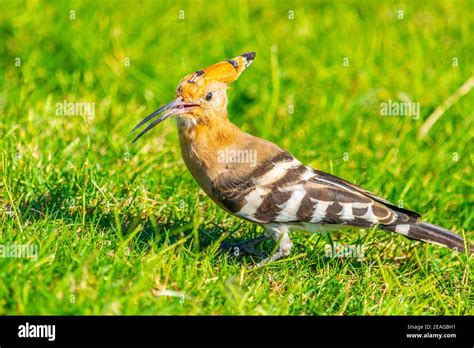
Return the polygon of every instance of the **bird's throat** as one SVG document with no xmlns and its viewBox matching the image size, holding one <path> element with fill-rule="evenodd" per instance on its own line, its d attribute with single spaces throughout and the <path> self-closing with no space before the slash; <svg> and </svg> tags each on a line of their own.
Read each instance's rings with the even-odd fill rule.
<svg viewBox="0 0 474 348">
<path fill-rule="evenodd" d="M 182 156 L 188 168 L 205 191 L 209 180 L 212 180 L 225 169 L 226 164 L 219 160 L 219 151 L 230 147 L 234 147 L 238 144 L 242 134 L 238 127 L 233 124 L 226 118 L 213 119 L 209 118 L 204 122 L 200 121 L 194 122 L 192 121 L 178 122 L 178 130 Z"/>
</svg>

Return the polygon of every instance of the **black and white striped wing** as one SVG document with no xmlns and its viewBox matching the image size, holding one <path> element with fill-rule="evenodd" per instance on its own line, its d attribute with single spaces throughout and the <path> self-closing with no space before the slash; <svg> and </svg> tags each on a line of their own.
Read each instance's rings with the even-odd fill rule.
<svg viewBox="0 0 474 348">
<path fill-rule="evenodd" d="M 302 222 L 318 224 L 329 224 L 368 227 L 376 225 L 389 225 L 406 221 L 417 221 L 418 214 L 395 206 L 389 202 L 340 178 L 310 168 L 304 165 L 289 154 L 283 153 L 262 164 L 249 176 L 235 180 L 230 177 L 222 178 L 219 192 L 224 207 L 233 213 L 241 217 L 254 222 L 264 224 L 273 222 L 280 223 L 295 223 Z"/>
</svg>

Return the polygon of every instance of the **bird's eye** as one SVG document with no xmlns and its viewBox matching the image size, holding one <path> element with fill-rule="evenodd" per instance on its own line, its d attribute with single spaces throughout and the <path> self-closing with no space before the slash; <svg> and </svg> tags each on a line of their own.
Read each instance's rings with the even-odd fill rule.
<svg viewBox="0 0 474 348">
<path fill-rule="evenodd" d="M 210 92 L 206 95 L 205 99 L 208 101 L 210 101 L 211 100 L 213 96 L 212 92 Z"/>
</svg>

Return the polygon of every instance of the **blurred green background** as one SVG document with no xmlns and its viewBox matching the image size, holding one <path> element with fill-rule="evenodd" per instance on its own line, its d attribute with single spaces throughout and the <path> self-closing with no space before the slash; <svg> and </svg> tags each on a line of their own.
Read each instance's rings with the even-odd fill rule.
<svg viewBox="0 0 474 348">
<path fill-rule="evenodd" d="M 174 122 L 165 122 L 133 146 L 128 135 L 133 126 L 154 109 L 172 99 L 179 80 L 188 73 L 251 50 L 257 53 L 254 63 L 229 90 L 229 114 L 232 121 L 246 131 L 275 142 L 309 165 L 348 179 L 396 203 L 422 213 L 427 221 L 445 226 L 473 241 L 473 92 L 456 100 L 422 140 L 417 135 L 428 116 L 473 75 L 474 1 L 288 1 L 0 1 L 0 95 L 2 174 L 0 185 L 0 242 L 39 245 L 38 260 L 6 258 L 0 260 L 0 314 L 474 314 L 472 257 L 435 246 L 422 245 L 385 232 L 341 231 L 329 236 L 297 234 L 292 257 L 255 272 L 246 269 L 252 258 L 229 258 L 216 252 L 220 241 L 231 234 L 240 241 L 263 231 L 220 210 L 201 192 L 181 161 Z M 367 250 L 364 262 L 324 258 L 324 245 L 332 240 L 347 244 L 363 244 Z M 380 116 L 380 104 L 387 101 L 420 103 L 420 118 Z M 65 101 L 95 103 L 94 118 L 56 115 L 56 104 Z"/>
</svg>

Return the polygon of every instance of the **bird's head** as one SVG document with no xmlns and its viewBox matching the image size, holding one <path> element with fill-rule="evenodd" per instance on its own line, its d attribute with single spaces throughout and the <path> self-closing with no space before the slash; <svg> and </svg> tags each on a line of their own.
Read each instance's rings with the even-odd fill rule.
<svg viewBox="0 0 474 348">
<path fill-rule="evenodd" d="M 227 111 L 227 89 L 229 84 L 237 79 L 244 70 L 252 63 L 255 56 L 255 52 L 248 52 L 232 59 L 220 62 L 204 69 L 199 70 L 191 74 L 184 77 L 179 84 L 176 93 L 176 99 L 158 109 L 141 121 L 132 131 L 133 132 L 146 123 L 157 117 L 161 114 L 161 116 L 152 122 L 142 131 L 136 136 L 133 143 L 155 126 L 171 116 L 178 116 L 182 124 L 196 124 L 200 122 L 204 122 L 210 118 L 222 117 L 226 117 Z"/>
</svg>

